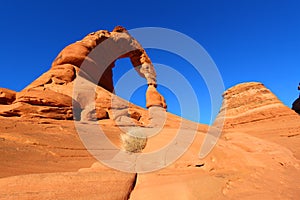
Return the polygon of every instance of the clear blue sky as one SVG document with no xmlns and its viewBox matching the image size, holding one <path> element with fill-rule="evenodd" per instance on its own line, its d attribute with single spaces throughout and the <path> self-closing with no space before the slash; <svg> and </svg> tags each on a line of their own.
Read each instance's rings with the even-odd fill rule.
<svg viewBox="0 0 300 200">
<path fill-rule="evenodd" d="M 141 27 L 162 27 L 176 30 L 189 36 L 202 45 L 210 55 L 216 64 L 222 76 L 226 89 L 241 82 L 252 81 L 258 81 L 263 83 L 272 91 L 289 107 L 298 96 L 297 87 L 300 77 L 300 3 L 296 0 L 243 0 L 153 1 L 101 1 L 97 0 L 91 1 L 79 1 L 75 0 L 69 1 L 58 0 L 46 1 L 34 1 L 13 0 L 0 2 L 0 41 L 1 45 L 0 52 L 0 87 L 8 88 L 19 91 L 43 73 L 49 69 L 52 61 L 63 47 L 81 38 L 90 32 L 101 29 L 112 30 L 114 26 L 121 25 L 129 29 Z M 147 51 L 153 62 L 161 63 L 178 69 L 187 68 L 189 64 L 184 60 L 166 52 L 151 50 Z M 211 115 L 209 111 L 209 96 L 204 86 L 197 88 L 199 94 L 201 122 L 209 123 Z M 165 94 L 170 111 L 179 114 L 178 103 L 174 98 L 174 94 L 164 88 L 160 88 L 161 92 Z M 141 88 L 134 96 L 132 101 L 144 106 L 144 99 L 140 96 L 146 88 Z M 118 62 L 120 66 L 128 65 L 127 60 Z M 189 116 L 183 116 L 194 120 L 192 107 Z M 115 77 L 119 77 L 121 72 L 116 70 Z M 203 82 L 200 76 L 199 83 Z"/>
</svg>

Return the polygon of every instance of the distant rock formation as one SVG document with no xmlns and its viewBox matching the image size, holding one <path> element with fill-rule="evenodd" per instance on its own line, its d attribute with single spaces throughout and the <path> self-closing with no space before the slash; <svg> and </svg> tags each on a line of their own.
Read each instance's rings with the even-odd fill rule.
<svg viewBox="0 0 300 200">
<path fill-rule="evenodd" d="M 292 109 L 299 114 L 300 114 L 300 95 L 299 93 L 299 98 L 294 101 L 292 105 Z M 299 82 L 298 89 L 300 92 L 300 84 Z"/>
<path fill-rule="evenodd" d="M 111 32 L 105 30 L 101 30 L 89 34 L 81 40 L 69 45 L 62 50 L 55 59 L 52 64 L 51 69 L 42 75 L 19 93 L 4 89 L 0 89 L 0 104 L 5 104 L 5 106 L 0 106 L 0 116 L 34 117 L 60 119 L 75 119 L 95 120 L 113 118 L 111 113 L 112 105 L 111 101 L 114 89 L 112 77 L 112 69 L 116 60 L 120 58 L 128 57 L 139 75 L 145 78 L 150 89 L 147 92 L 147 107 L 154 105 L 166 108 L 166 104 L 164 98 L 157 92 L 156 88 L 157 84 L 156 79 L 156 74 L 152 62 L 140 44 L 129 34 L 125 28 L 118 26 Z M 83 94 L 74 97 L 73 91 L 75 82 L 79 77 L 89 80 L 91 83 L 96 85 L 96 90 L 95 99 L 91 101 L 86 99 Z M 135 105 L 128 106 L 129 102 L 124 102 L 127 106 L 124 107 L 126 116 L 136 120 L 140 120 L 142 115 L 139 109 Z M 73 107 L 81 112 L 81 116 L 73 116 Z M 128 107 L 136 107 L 132 111 L 128 112 Z M 95 106 L 91 105 L 92 102 Z"/>
<path fill-rule="evenodd" d="M 300 97 L 294 101 L 292 105 L 292 109 L 299 114 L 300 114 Z"/>
<path fill-rule="evenodd" d="M 286 106 L 268 89 L 261 83 L 257 82 L 251 82 L 239 84 L 231 88 L 224 92 L 223 97 L 224 98 L 222 107 L 219 114 L 219 118 L 225 118 L 225 127 L 233 127 L 237 125 L 244 124 L 256 121 L 265 120 L 265 119 L 274 118 L 286 115 L 294 115 L 291 109 Z"/>
</svg>

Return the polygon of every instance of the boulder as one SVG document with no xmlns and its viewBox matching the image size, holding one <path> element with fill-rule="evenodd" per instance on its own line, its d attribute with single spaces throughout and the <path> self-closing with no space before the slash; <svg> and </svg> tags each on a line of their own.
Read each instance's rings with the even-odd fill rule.
<svg viewBox="0 0 300 200">
<path fill-rule="evenodd" d="M 52 75 L 52 77 L 54 77 L 62 81 L 67 82 L 71 82 L 75 79 L 76 75 L 75 68 L 74 68 L 75 66 L 71 64 L 64 64 L 60 65 L 56 65 L 52 67 L 50 71 Z"/>
<path fill-rule="evenodd" d="M 6 105 L 10 104 L 14 101 L 16 97 L 16 93 L 15 91 L 3 88 L 0 88 L 0 104 L 4 104 Z"/>
<path fill-rule="evenodd" d="M 81 113 L 81 121 L 95 121 L 105 119 L 109 119 L 109 117 L 108 113 L 105 109 L 101 108 L 95 108 L 95 106 L 91 107 L 88 106 L 83 109 Z"/>
<path fill-rule="evenodd" d="M 138 112 L 136 111 L 134 111 L 130 113 L 129 112 L 130 118 L 132 118 L 138 121 L 141 119 L 142 115 Z"/>
</svg>

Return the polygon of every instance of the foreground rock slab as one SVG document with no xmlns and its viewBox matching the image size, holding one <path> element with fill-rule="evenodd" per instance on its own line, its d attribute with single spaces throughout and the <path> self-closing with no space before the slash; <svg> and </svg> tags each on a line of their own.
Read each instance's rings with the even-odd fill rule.
<svg viewBox="0 0 300 200">
<path fill-rule="evenodd" d="M 63 173 L 41 174 L 32 174 L 0 179 L 0 199 L 91 199 L 108 200 L 106 199 L 115 200 L 124 200 L 128 199 L 135 182 L 135 174 L 127 174 L 110 170 L 103 170 L 99 172 L 73 172 Z"/>
</svg>

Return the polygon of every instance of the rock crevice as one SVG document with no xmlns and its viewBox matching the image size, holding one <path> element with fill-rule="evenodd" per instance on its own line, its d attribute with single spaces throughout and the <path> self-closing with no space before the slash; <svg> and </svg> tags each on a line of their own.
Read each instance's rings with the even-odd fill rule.
<svg viewBox="0 0 300 200">
<path fill-rule="evenodd" d="M 131 195 L 136 186 L 137 183 L 138 173 L 136 173 L 134 179 L 130 188 L 128 194 L 127 200 L 130 200 Z"/>
</svg>

